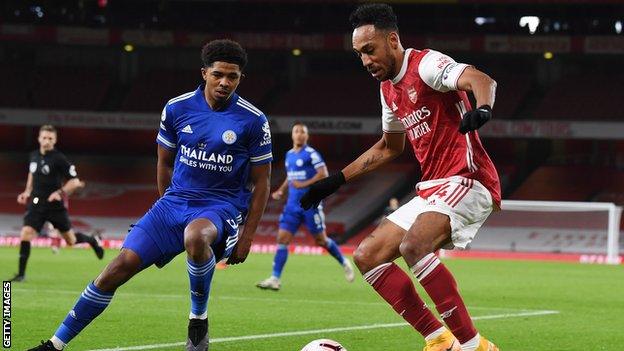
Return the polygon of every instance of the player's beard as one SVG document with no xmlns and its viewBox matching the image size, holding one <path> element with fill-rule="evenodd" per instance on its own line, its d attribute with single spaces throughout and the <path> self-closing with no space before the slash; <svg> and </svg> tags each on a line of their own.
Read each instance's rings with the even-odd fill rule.
<svg viewBox="0 0 624 351">
<path fill-rule="evenodd" d="M 384 43 L 384 47 L 386 54 L 385 60 L 386 64 L 387 62 L 385 75 L 379 80 L 382 81 L 393 79 L 395 75 L 396 64 L 390 47 L 387 41 Z"/>
<path fill-rule="evenodd" d="M 387 52 L 386 61 L 388 62 L 386 75 L 385 76 L 383 80 L 387 80 L 392 79 L 395 77 L 395 73 L 396 65 L 394 58 L 392 55 L 388 44 L 386 42 L 386 48 Z"/>
</svg>

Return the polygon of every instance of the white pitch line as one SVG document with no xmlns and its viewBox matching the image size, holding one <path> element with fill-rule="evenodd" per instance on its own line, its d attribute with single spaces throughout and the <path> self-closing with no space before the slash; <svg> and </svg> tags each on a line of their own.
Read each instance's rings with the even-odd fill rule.
<svg viewBox="0 0 624 351">
<path fill-rule="evenodd" d="M 250 301 L 259 301 L 281 303 L 285 302 L 292 303 L 326 304 L 333 305 L 348 305 L 352 306 L 356 305 L 371 306 L 387 306 L 386 302 L 369 302 L 325 300 L 294 299 L 282 298 L 245 297 L 227 296 L 210 296 L 210 300 L 227 300 Z M 121 292 L 114 295 L 117 297 L 143 297 L 181 299 L 188 299 L 190 295 L 172 294 L 162 294 L 140 293 Z M 50 290 L 13 288 L 12 291 L 43 293 L 47 294 L 49 293 L 74 295 L 78 296 L 81 291 L 61 290 Z M 521 312 L 530 311 L 538 311 L 527 309 L 519 309 L 500 307 L 466 306 L 472 310 L 490 310 L 513 311 Z"/>
<path fill-rule="evenodd" d="M 410 325 L 404 322 L 399 323 L 376 324 L 368 325 L 310 330 L 265 334 L 261 334 L 241 336 L 217 338 L 210 340 L 210 344 L 237 341 L 263 339 L 296 336 L 315 334 L 374 329 L 402 327 Z M 143 350 L 167 348 L 172 348 L 186 345 L 186 342 L 177 342 L 175 343 L 169 343 L 123 347 L 89 350 L 90 351 L 122 351 Z M 491 315 L 472 317 L 472 320 L 478 320 L 499 319 L 556 314 L 560 311 L 547 310 L 539 311 L 505 314 Z"/>
</svg>

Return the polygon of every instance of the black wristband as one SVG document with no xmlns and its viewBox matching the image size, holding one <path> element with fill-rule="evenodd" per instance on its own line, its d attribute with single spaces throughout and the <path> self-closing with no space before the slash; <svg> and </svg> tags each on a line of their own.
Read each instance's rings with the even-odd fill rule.
<svg viewBox="0 0 624 351">
<path fill-rule="evenodd" d="M 490 105 L 486 104 L 479 106 L 478 109 L 482 109 L 486 110 L 491 113 L 492 111 L 492 109 Z"/>
<path fill-rule="evenodd" d="M 332 176 L 336 176 L 339 181 L 339 185 L 342 185 L 346 183 L 346 180 L 344 175 L 341 170 L 340 172 L 337 173 Z"/>
</svg>

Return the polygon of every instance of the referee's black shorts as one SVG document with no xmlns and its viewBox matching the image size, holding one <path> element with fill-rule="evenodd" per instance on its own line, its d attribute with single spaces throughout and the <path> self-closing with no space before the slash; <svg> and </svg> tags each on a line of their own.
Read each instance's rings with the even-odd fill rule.
<svg viewBox="0 0 624 351">
<path fill-rule="evenodd" d="M 54 227 L 61 232 L 67 232 L 71 227 L 71 223 L 67 211 L 64 207 L 58 208 L 46 208 L 42 206 L 34 206 L 30 205 L 24 219 L 24 226 L 31 226 L 39 233 L 46 221 L 50 222 Z"/>
</svg>

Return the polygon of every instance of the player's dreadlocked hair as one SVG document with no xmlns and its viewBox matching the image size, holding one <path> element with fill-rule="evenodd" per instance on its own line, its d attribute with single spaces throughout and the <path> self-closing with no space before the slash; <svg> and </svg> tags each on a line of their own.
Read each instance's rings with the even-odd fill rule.
<svg viewBox="0 0 624 351">
<path fill-rule="evenodd" d="M 375 28 L 393 31 L 398 31 L 397 18 L 392 8 L 386 4 L 372 3 L 374 4 L 364 4 L 357 7 L 351 14 L 349 18 L 353 28 L 354 29 L 364 25 L 372 24 Z"/>
<path fill-rule="evenodd" d="M 204 67 L 208 67 L 217 61 L 225 62 L 238 65 L 241 71 L 243 71 L 247 63 L 247 52 L 236 42 L 228 39 L 212 40 L 204 45 L 201 53 L 201 57 Z"/>
</svg>

